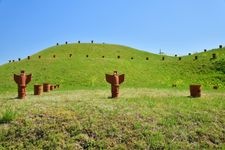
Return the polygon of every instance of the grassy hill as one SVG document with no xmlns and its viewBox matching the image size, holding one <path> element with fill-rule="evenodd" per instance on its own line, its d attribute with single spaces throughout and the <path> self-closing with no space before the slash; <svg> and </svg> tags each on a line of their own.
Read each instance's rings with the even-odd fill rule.
<svg viewBox="0 0 225 150">
<path fill-rule="evenodd" d="M 33 75 L 32 81 L 29 85 L 27 89 L 32 90 L 34 84 L 40 84 L 46 82 L 54 84 L 60 84 L 62 90 L 83 89 L 103 89 L 109 86 L 105 81 L 105 73 L 112 73 L 115 69 L 120 73 L 124 73 L 126 77 L 123 87 L 144 87 L 167 88 L 172 86 L 172 84 L 176 84 L 178 88 L 187 88 L 192 83 L 198 83 L 203 85 L 207 89 L 212 89 L 213 85 L 217 85 L 224 90 L 224 85 L 225 79 L 224 75 L 225 57 L 224 48 L 182 57 L 180 61 L 178 57 L 164 56 L 166 60 L 162 60 L 162 55 L 154 54 L 119 45 L 101 44 L 65 44 L 63 45 L 53 46 L 31 56 L 29 60 L 26 58 L 22 60 L 6 64 L 0 66 L 0 91 L 4 92 L 9 91 L 15 91 L 17 88 L 12 78 L 14 73 L 19 74 L 20 70 L 24 70 L 28 73 L 32 73 Z M 217 59 L 210 59 L 213 53 L 217 54 Z M 199 56 L 197 60 L 194 59 L 195 56 Z"/>
</svg>

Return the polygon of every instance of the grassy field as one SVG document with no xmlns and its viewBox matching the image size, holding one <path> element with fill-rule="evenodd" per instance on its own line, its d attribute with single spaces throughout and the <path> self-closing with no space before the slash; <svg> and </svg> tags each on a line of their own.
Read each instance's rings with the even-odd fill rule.
<svg viewBox="0 0 225 150">
<path fill-rule="evenodd" d="M 190 98 L 188 90 L 167 89 L 145 88 L 122 88 L 120 98 L 116 99 L 109 99 L 110 94 L 110 89 L 106 90 L 85 90 L 63 91 L 56 91 L 39 96 L 34 96 L 30 92 L 25 100 L 21 100 L 15 99 L 16 93 L 6 93 L 0 95 L 0 149 L 225 149 L 225 94 L 221 91 L 203 91 L 201 98 Z"/>
</svg>

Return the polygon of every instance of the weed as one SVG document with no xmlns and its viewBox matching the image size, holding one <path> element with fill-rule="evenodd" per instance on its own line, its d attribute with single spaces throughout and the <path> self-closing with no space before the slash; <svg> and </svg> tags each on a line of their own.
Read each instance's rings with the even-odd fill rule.
<svg viewBox="0 0 225 150">
<path fill-rule="evenodd" d="M 7 107 L 9 108 L 5 108 L 5 109 L 2 113 L 1 117 L 0 118 L 0 123 L 8 123 L 12 121 L 16 118 L 17 112 L 11 107 Z"/>
</svg>

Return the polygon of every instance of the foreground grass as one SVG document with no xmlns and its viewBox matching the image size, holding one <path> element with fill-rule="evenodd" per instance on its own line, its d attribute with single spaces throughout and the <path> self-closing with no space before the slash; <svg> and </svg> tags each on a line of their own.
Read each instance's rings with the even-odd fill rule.
<svg viewBox="0 0 225 150">
<path fill-rule="evenodd" d="M 107 98 L 110 94 L 108 90 L 84 90 L 64 92 L 57 91 L 36 97 L 32 95 L 28 95 L 26 100 L 20 100 L 14 99 L 14 94 L 7 94 L 1 95 L 0 102 L 0 117 L 9 109 L 17 116 L 10 122 L 0 124 L 0 149 L 225 149 L 225 94 L 218 92 L 205 92 L 201 98 L 194 99 L 188 97 L 189 93 L 186 91 L 182 91 L 174 89 L 167 90 L 151 89 L 121 89 L 121 98 L 113 100 Z"/>
</svg>

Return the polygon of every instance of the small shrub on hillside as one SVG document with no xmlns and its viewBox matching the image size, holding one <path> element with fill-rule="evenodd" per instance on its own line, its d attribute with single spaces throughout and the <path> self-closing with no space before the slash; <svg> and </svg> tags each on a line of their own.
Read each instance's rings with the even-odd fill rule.
<svg viewBox="0 0 225 150">
<path fill-rule="evenodd" d="M 211 69 L 215 70 L 222 73 L 225 73 L 225 61 L 223 60 L 218 61 L 214 62 L 212 68 Z"/>
</svg>

